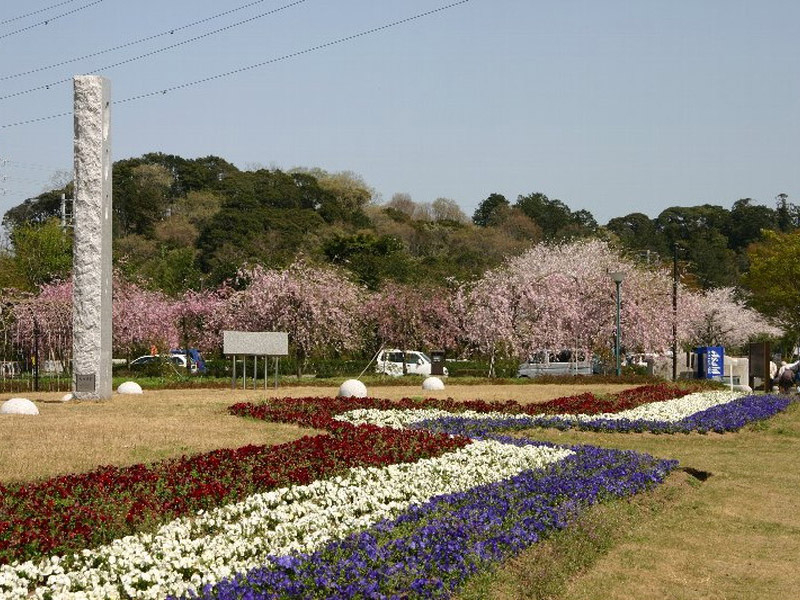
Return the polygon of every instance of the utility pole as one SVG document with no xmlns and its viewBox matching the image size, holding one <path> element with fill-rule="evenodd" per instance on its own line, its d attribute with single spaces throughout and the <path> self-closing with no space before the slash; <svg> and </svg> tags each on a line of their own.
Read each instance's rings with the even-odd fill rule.
<svg viewBox="0 0 800 600">
<path fill-rule="evenodd" d="M 673 243 L 673 281 L 672 304 L 673 313 L 672 326 L 672 380 L 677 381 L 677 305 L 678 283 L 678 243 Z"/>
</svg>

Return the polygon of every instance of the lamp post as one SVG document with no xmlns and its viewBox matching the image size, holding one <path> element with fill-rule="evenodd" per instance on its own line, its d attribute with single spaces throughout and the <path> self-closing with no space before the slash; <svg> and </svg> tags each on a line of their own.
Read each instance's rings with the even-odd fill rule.
<svg viewBox="0 0 800 600">
<path fill-rule="evenodd" d="M 624 279 L 624 273 L 622 272 L 618 271 L 610 273 L 611 278 L 614 282 L 616 286 L 616 330 L 615 347 L 616 369 L 616 375 L 621 376 L 620 349 L 620 337 L 621 333 L 620 320 L 621 292 L 621 285 Z"/>
</svg>

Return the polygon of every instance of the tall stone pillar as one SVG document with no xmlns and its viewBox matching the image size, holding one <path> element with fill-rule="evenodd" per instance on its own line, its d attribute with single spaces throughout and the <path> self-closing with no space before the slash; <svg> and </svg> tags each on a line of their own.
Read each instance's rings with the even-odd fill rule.
<svg viewBox="0 0 800 600">
<path fill-rule="evenodd" d="M 111 367 L 112 363 L 112 190 L 110 139 L 110 81 L 98 76 L 75 76 L 74 81 L 74 162 L 75 180 L 74 203 L 74 253 L 73 276 L 74 298 L 73 321 L 73 391 L 75 399 L 98 400 L 110 399 L 112 395 Z"/>
</svg>

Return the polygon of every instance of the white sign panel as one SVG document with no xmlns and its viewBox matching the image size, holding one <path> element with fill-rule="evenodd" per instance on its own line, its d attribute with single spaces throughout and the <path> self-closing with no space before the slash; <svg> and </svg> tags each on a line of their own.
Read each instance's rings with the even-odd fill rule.
<svg viewBox="0 0 800 600">
<path fill-rule="evenodd" d="M 257 332 L 223 331 L 223 353 L 227 355 L 288 356 L 288 332 Z"/>
</svg>

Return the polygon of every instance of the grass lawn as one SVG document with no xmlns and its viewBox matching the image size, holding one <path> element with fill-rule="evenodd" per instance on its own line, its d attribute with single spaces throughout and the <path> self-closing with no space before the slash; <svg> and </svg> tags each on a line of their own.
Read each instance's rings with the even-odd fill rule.
<svg viewBox="0 0 800 600">
<path fill-rule="evenodd" d="M 794 403 L 787 412 L 737 433 L 700 435 L 606 434 L 529 429 L 524 436 L 566 444 L 580 443 L 637 450 L 665 458 L 677 458 L 688 471 L 675 471 L 664 485 L 647 495 L 594 507 L 574 526 L 535 546 L 491 572 L 475 576 L 460 593 L 459 600 L 544 598 L 585 600 L 643 598 L 695 599 L 700 598 L 766 599 L 795 597 L 800 587 L 800 511 L 798 507 L 800 484 L 800 405 Z M 229 416 L 225 410 L 232 403 L 274 396 L 333 396 L 337 389 L 314 386 L 251 391 L 223 389 L 147 390 L 140 396 L 115 395 L 109 403 L 59 402 L 63 393 L 26 394 L 40 409 L 39 417 L 0 415 L 0 482 L 20 481 L 91 469 L 99 465 L 146 462 L 223 447 L 287 442 L 315 431 L 293 426 L 255 421 Z M 369 386 L 370 396 L 389 398 L 437 396 L 465 399 L 540 401 L 586 391 L 615 392 L 631 385 L 531 385 L 449 385 L 443 392 L 424 392 L 417 386 Z"/>
<path fill-rule="evenodd" d="M 578 526 L 528 550 L 492 573 L 474 577 L 462 592 L 459 600 L 478 599 L 562 598 L 571 600 L 630 599 L 764 599 L 797 597 L 800 586 L 800 467 L 800 405 L 796 402 L 783 414 L 735 433 L 700 435 L 608 434 L 530 430 L 524 436 L 568 445 L 577 443 L 636 450 L 660 457 L 677 459 L 686 470 L 673 473 L 665 484 L 647 495 L 594 508 Z"/>
<path fill-rule="evenodd" d="M 112 464 L 121 466 L 202 452 L 224 447 L 238 447 L 249 444 L 277 444 L 290 441 L 314 432 L 291 425 L 250 421 L 227 414 L 227 407 L 237 402 L 261 400 L 270 397 L 336 396 L 337 383 L 330 386 L 282 387 L 277 390 L 248 390 L 224 388 L 206 389 L 148 390 L 141 395 L 114 394 L 110 402 L 61 402 L 64 392 L 9 394 L 0 397 L 0 403 L 13 396 L 26 397 L 37 404 L 41 415 L 33 418 L 17 415 L 0 415 L 0 482 L 14 482 L 89 470 L 99 465 Z M 372 396 L 391 399 L 438 396 L 463 400 L 479 398 L 490 400 L 518 399 L 527 402 L 535 402 L 586 391 L 586 385 L 513 385 L 481 386 L 455 385 L 439 392 L 423 392 L 419 386 L 390 386 L 368 388 Z M 597 391 L 610 392 L 625 389 L 631 385 L 604 384 L 590 388 Z"/>
</svg>

